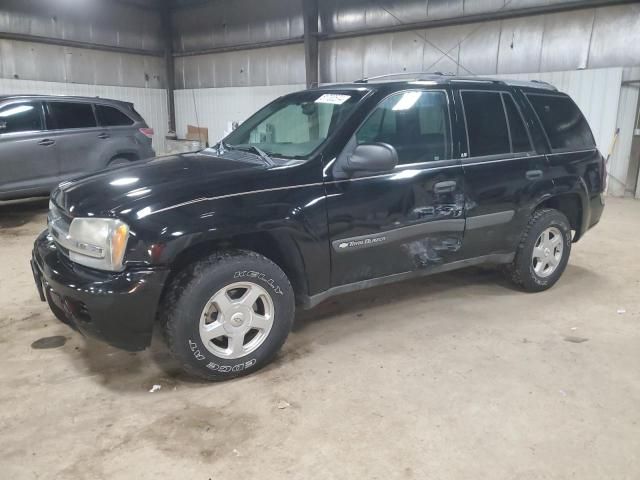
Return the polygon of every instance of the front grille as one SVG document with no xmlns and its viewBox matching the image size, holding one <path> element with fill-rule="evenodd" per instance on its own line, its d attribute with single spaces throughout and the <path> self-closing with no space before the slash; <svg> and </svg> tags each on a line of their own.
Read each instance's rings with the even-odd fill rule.
<svg viewBox="0 0 640 480">
<path fill-rule="evenodd" d="M 49 233 L 58 247 L 64 254 L 68 256 L 69 242 L 68 236 L 71 220 L 65 213 L 52 202 L 49 202 L 49 211 L 47 219 L 48 229 Z"/>
</svg>

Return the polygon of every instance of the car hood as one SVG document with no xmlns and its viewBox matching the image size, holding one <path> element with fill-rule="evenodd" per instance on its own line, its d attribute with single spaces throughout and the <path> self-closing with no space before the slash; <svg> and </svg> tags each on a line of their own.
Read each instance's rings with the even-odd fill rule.
<svg viewBox="0 0 640 480">
<path fill-rule="evenodd" d="M 98 173 L 77 178 L 61 184 L 52 195 L 54 202 L 71 216 L 124 216 L 128 213 L 144 207 L 154 211 L 194 199 L 235 193 L 247 190 L 248 185 L 260 185 L 269 168 L 261 163 L 225 159 L 206 153 L 191 153 L 154 158 L 128 166 L 108 169 Z"/>
</svg>

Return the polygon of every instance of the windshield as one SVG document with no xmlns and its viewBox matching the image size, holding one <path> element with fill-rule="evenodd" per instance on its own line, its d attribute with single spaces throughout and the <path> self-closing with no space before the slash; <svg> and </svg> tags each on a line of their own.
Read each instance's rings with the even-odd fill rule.
<svg viewBox="0 0 640 480">
<path fill-rule="evenodd" d="M 268 155 L 289 159 L 307 159 L 313 151 L 323 143 L 351 113 L 358 102 L 365 94 L 367 90 L 334 90 L 328 91 L 308 90 L 285 96 L 275 101 L 249 118 L 223 140 L 224 147 L 257 147 Z"/>
</svg>

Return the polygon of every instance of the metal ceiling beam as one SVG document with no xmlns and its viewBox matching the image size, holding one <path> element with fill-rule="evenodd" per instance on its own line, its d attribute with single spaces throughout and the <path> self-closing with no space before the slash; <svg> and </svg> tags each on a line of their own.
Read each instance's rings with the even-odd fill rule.
<svg viewBox="0 0 640 480">
<path fill-rule="evenodd" d="M 141 49 L 111 45 L 94 43 L 34 35 L 8 32 L 0 32 L 0 39 L 39 43 L 68 47 L 113 52 L 117 53 L 143 55 L 156 56 L 164 56 L 164 52 L 160 51 Z"/>
<path fill-rule="evenodd" d="M 162 33 L 164 36 L 164 49 L 165 69 L 167 96 L 168 118 L 168 128 L 169 132 L 176 132 L 176 126 L 175 103 L 174 95 L 175 85 L 175 72 L 173 52 L 173 32 L 170 7 L 170 0 L 162 0 L 161 9 L 161 15 Z"/>
<path fill-rule="evenodd" d="M 476 23 L 529 16 L 579 10 L 607 6 L 636 3 L 637 0 L 573 0 L 568 2 L 510 10 L 498 10 L 491 12 L 441 19 L 410 23 L 406 23 L 373 28 L 355 30 L 346 32 L 322 33 L 317 34 L 319 40 L 326 40 L 355 37 L 397 32 Z M 304 43 L 306 37 L 294 37 L 290 38 L 266 42 L 248 43 L 185 51 L 172 53 L 175 57 L 192 56 L 246 50 Z"/>
<path fill-rule="evenodd" d="M 264 48 L 304 43 L 304 37 L 300 36 L 301 37 L 293 37 L 285 39 L 263 42 L 247 43 L 225 46 L 179 52 L 174 52 L 173 57 L 181 57 L 202 55 L 237 51 L 250 50 Z"/>
<path fill-rule="evenodd" d="M 317 86 L 319 81 L 319 68 L 318 29 L 318 0 L 303 0 L 304 43 L 305 57 L 305 66 L 306 86 L 309 88 Z"/>
</svg>

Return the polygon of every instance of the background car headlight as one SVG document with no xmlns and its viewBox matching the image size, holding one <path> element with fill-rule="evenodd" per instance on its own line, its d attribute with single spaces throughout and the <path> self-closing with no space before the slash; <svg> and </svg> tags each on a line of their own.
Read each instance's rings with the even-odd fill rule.
<svg viewBox="0 0 640 480">
<path fill-rule="evenodd" d="M 69 256 L 72 261 L 90 267 L 103 270 L 118 271 L 123 270 L 123 260 L 129 234 L 129 226 L 118 219 L 92 218 L 74 218 L 69 228 L 68 237 Z"/>
</svg>

